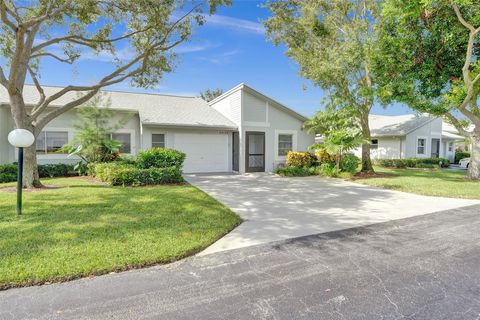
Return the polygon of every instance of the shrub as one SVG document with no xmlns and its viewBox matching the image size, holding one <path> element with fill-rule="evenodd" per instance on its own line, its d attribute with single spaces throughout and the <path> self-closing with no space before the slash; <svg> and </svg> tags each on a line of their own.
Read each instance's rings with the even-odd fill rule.
<svg viewBox="0 0 480 320">
<path fill-rule="evenodd" d="M 174 167 L 181 168 L 185 159 L 186 155 L 179 151 L 173 149 L 163 148 L 152 148 L 146 151 L 142 151 L 138 154 L 136 164 L 138 168 L 146 169 L 151 168 L 163 168 Z"/>
<path fill-rule="evenodd" d="M 51 177 L 49 178 L 58 177 L 65 177 L 67 176 L 74 175 L 74 167 L 73 165 L 61 164 L 45 164 L 43 165 L 38 165 L 38 169 L 40 178 Z"/>
<path fill-rule="evenodd" d="M 310 167 L 314 165 L 316 160 L 315 156 L 313 153 L 307 152 L 298 152 L 290 151 L 287 153 L 286 164 L 287 166 L 300 167 Z"/>
<path fill-rule="evenodd" d="M 75 175 L 74 169 L 72 165 L 62 164 L 44 164 L 42 165 L 38 165 L 38 169 L 40 178 L 53 177 L 63 177 L 68 176 Z M 0 165 L 0 183 L 12 182 L 17 180 L 17 164 L 7 164 L 3 165 Z"/>
<path fill-rule="evenodd" d="M 340 165 L 340 171 L 345 172 L 352 173 L 352 174 L 356 172 L 360 163 L 360 159 L 356 156 L 352 154 L 346 154 L 341 158 Z"/>
<path fill-rule="evenodd" d="M 13 164 L 7 164 L 3 165 L 0 165 L 0 183 L 4 183 L 16 181 L 17 179 L 17 165 Z"/>
<path fill-rule="evenodd" d="M 461 159 L 470 157 L 472 155 L 468 152 L 456 152 L 455 155 L 455 163 L 459 163 L 459 162 Z"/>
<path fill-rule="evenodd" d="M 376 160 L 376 164 L 377 164 L 383 167 L 400 168 L 425 168 L 429 165 L 435 165 L 439 167 L 448 167 L 450 164 L 449 160 L 445 158 L 407 158 L 405 159 L 382 159 Z"/>
<path fill-rule="evenodd" d="M 317 175 L 318 171 L 316 167 L 309 167 L 311 168 L 305 167 L 292 166 L 288 166 L 286 167 L 279 167 L 276 169 L 276 173 L 282 176 L 294 177 L 295 176 L 299 177 L 300 176 L 304 176 Z"/>
<path fill-rule="evenodd" d="M 335 164 L 331 163 L 322 163 L 320 166 L 320 170 L 321 174 L 330 177 L 336 177 L 337 175 L 336 167 Z"/>
<path fill-rule="evenodd" d="M 113 163 L 99 163 L 89 166 L 93 175 L 102 181 L 114 186 L 136 186 L 153 185 L 171 183 L 179 183 L 184 182 L 180 168 L 175 166 L 160 168 L 153 167 L 145 169 L 139 168 L 132 165 L 112 162 Z"/>
<path fill-rule="evenodd" d="M 319 163 L 334 163 L 335 161 L 335 160 L 334 156 L 328 153 L 325 147 L 320 147 L 322 148 L 317 149 L 315 153 L 316 158 Z"/>
</svg>

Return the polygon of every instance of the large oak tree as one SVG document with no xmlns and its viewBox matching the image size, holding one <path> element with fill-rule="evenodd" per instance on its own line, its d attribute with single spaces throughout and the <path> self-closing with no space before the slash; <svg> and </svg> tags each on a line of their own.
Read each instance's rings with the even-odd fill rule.
<svg viewBox="0 0 480 320">
<path fill-rule="evenodd" d="M 364 140 L 362 147 L 362 172 L 373 172 L 370 154 L 370 143 L 369 115 L 375 100 L 375 80 L 371 72 L 376 36 L 373 26 L 378 17 L 379 9 L 379 2 L 375 0 L 278 0 L 267 4 L 274 16 L 265 22 L 268 34 L 275 44 L 284 44 L 287 48 L 287 55 L 293 59 L 300 65 L 300 74 L 327 92 L 327 104 L 334 108 L 347 108 L 354 111 L 353 115 L 358 118 Z"/>
<path fill-rule="evenodd" d="M 10 101 L 12 115 L 16 127 L 30 130 L 36 137 L 51 120 L 89 100 L 102 88 L 129 79 L 134 86 L 151 87 L 158 83 L 164 73 L 172 71 L 175 47 L 189 38 L 193 26 L 203 24 L 205 14 L 212 14 L 218 5 L 228 4 L 231 0 L 49 0 L 16 1 L 10 0 L 0 0 L 0 52 L 7 62 L 0 66 L 0 85 L 6 88 Z M 52 59 L 61 64 L 76 64 L 84 54 L 109 54 L 112 58 L 112 68 L 98 71 L 98 82 L 81 85 L 69 85 L 55 93 L 47 96 L 41 82 L 42 64 L 43 59 Z M 32 187 L 40 184 L 37 170 L 35 145 L 25 150 L 24 186 Z M 33 106 L 24 104 L 24 85 L 30 79 L 37 88 L 39 99 Z M 59 99 L 72 92 L 77 93 L 77 98 L 59 107 L 51 108 Z M 120 54 L 126 50 L 130 54 Z"/>
</svg>

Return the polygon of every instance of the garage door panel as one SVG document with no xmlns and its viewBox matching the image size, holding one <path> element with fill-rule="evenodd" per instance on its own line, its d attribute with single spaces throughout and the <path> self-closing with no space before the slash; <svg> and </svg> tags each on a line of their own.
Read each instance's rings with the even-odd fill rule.
<svg viewBox="0 0 480 320">
<path fill-rule="evenodd" d="M 174 143 L 175 149 L 182 151 L 186 154 L 186 158 L 183 169 L 185 173 L 206 172 L 225 172 L 229 170 L 228 161 L 228 134 L 220 134 L 176 133 L 174 139 Z"/>
</svg>

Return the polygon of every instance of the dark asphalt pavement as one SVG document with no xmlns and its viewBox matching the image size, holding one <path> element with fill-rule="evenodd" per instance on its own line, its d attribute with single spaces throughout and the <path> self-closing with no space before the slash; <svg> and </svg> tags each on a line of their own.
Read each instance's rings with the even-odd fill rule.
<svg viewBox="0 0 480 320">
<path fill-rule="evenodd" d="M 436 319 L 480 319 L 480 205 L 458 209 L 364 227 L 306 237 L 275 243 L 192 258 L 173 264 L 51 285 L 7 290 L 0 293 L 0 319 L 264 319 Z"/>
</svg>

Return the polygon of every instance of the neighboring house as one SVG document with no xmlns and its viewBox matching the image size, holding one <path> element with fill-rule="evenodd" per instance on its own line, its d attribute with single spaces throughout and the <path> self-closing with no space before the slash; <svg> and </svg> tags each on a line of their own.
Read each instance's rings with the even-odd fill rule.
<svg viewBox="0 0 480 320">
<path fill-rule="evenodd" d="M 200 98 L 153 94 L 104 91 L 111 103 L 110 109 L 118 111 L 114 121 L 121 119 L 126 114 L 132 114 L 131 118 L 123 127 L 113 134 L 113 138 L 122 142 L 121 153 L 127 155 L 136 155 L 139 151 L 154 147 L 167 147 L 179 150 L 187 154 L 183 170 L 188 173 L 213 172 L 236 172 L 272 171 L 278 165 L 284 162 L 286 153 L 291 150 L 306 150 L 314 141 L 314 136 L 303 131 L 302 127 L 305 117 L 244 84 L 240 84 L 208 104 Z M 74 109 L 51 121 L 37 139 L 38 163 L 74 162 L 78 160 L 69 158 L 65 154 L 58 153 L 58 149 L 72 140 L 75 134 L 74 124 L 77 118 L 77 111 Z M 0 163 L 10 163 L 16 161 L 15 149 L 7 143 L 7 133 L 15 127 L 10 113 L 8 96 L 2 87 L 0 91 Z M 38 101 L 38 93 L 34 86 L 25 86 L 24 91 L 25 104 L 32 105 Z M 57 100 L 57 107 L 72 100 L 74 93 L 68 94 Z M 62 88 L 58 87 L 44 87 L 45 92 L 48 96 Z"/>
<path fill-rule="evenodd" d="M 369 119 L 372 139 L 371 144 L 371 155 L 373 159 L 414 158 L 446 158 L 452 161 L 454 160 L 456 144 L 465 140 L 453 126 L 447 124 L 441 118 L 424 115 L 409 115 L 391 116 L 371 115 Z M 361 148 L 354 152 L 360 156 L 361 154 Z"/>
</svg>

